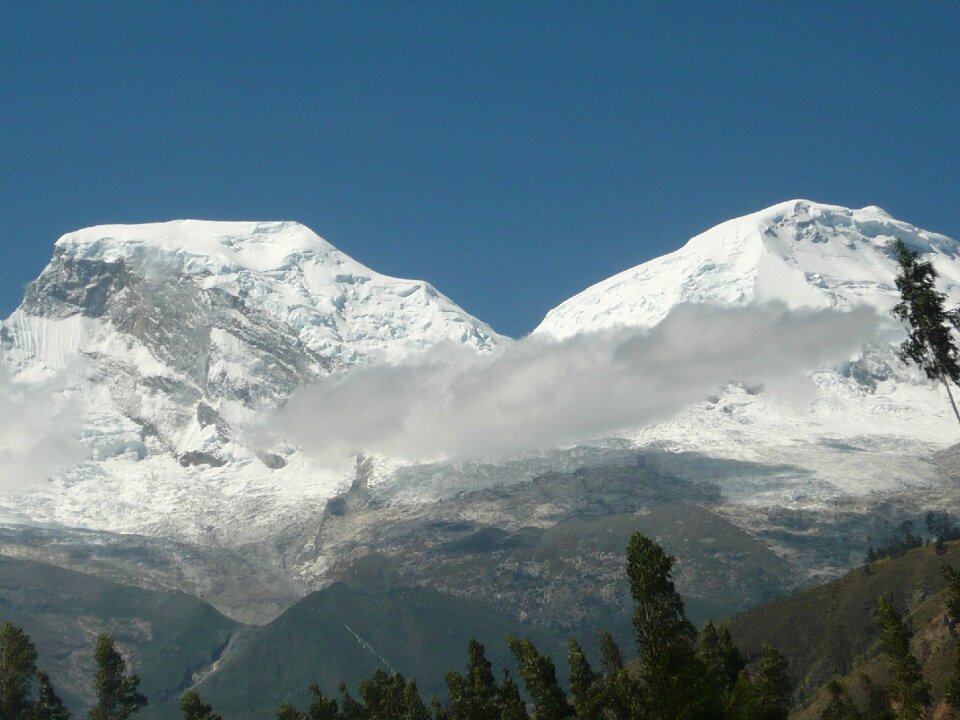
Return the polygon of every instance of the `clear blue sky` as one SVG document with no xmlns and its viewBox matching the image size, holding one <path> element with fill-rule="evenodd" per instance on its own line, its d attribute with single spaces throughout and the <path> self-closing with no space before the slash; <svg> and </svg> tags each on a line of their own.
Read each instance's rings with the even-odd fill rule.
<svg viewBox="0 0 960 720">
<path fill-rule="evenodd" d="M 7 316 L 44 265 L 59 234 L 86 225 L 181 218 L 300 220 L 357 259 L 384 273 L 427 279 L 472 313 L 515 337 L 531 330 L 550 307 L 598 280 L 671 249 L 716 222 L 796 196 L 851 206 L 880 205 L 897 217 L 956 237 L 960 235 L 960 14 L 959 2 L 630 2 L 261 2 L 0 2 L 0 316 Z"/>
</svg>

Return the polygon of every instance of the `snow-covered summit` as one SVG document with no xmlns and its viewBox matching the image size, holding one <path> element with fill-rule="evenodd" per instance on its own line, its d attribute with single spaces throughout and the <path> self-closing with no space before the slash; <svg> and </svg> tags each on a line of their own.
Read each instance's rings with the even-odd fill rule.
<svg viewBox="0 0 960 720">
<path fill-rule="evenodd" d="M 55 258 L 34 288 L 65 262 L 121 264 L 142 277 L 186 277 L 208 290 L 219 289 L 261 306 L 271 317 L 293 329 L 306 346 L 338 363 L 352 364 L 370 359 L 393 360 L 441 341 L 465 344 L 479 351 L 491 350 L 501 338 L 488 326 L 469 315 L 426 282 L 389 277 L 373 271 L 343 253 L 308 228 L 296 222 L 234 222 L 180 220 L 161 223 L 95 226 L 66 234 L 56 242 Z M 28 302 L 38 294 L 32 288 Z"/>
<path fill-rule="evenodd" d="M 960 300 L 960 242 L 892 218 L 875 205 L 858 210 L 794 199 L 723 223 L 689 240 L 681 249 L 618 274 L 591 287 L 552 309 L 534 332 L 564 338 L 585 331 L 621 325 L 647 327 L 657 324 L 678 303 L 704 303 L 733 306 L 779 301 L 791 308 L 847 308 L 864 303 L 885 314 L 894 303 L 896 265 L 891 247 L 897 239 L 929 257 L 940 272 L 945 287 Z"/>
<path fill-rule="evenodd" d="M 365 267 L 299 223 L 287 222 L 218 222 L 183 220 L 163 223 L 97 226 L 70 233 L 57 240 L 51 261 L 28 290 L 19 308 L 0 325 L 0 399 L 6 382 L 24 402 L 24 410 L 49 406 L 43 429 L 14 448 L 28 467 L 40 467 L 32 460 L 64 444 L 76 449 L 49 483 L 33 482 L 44 491 L 4 498 L 2 490 L 22 485 L 21 472 L 0 468 L 0 517 L 181 536 L 214 532 L 221 539 L 272 527 L 283 514 L 300 513 L 307 498 L 333 494 L 343 478 L 329 469 L 313 467 L 296 447 L 247 436 L 264 412 L 282 405 L 294 390 L 359 365 L 394 362 L 439 344 L 454 343 L 484 354 L 504 339 L 425 282 L 389 277 Z"/>
<path fill-rule="evenodd" d="M 89 227 L 65 234 L 56 243 L 56 247 L 76 257 L 106 260 L 141 257 L 154 253 L 165 253 L 198 259 L 209 268 L 262 271 L 281 269 L 297 256 L 316 254 L 339 255 L 346 259 L 336 248 L 308 228 L 296 222 L 233 222 L 183 219 L 156 223 L 103 225 Z"/>
</svg>

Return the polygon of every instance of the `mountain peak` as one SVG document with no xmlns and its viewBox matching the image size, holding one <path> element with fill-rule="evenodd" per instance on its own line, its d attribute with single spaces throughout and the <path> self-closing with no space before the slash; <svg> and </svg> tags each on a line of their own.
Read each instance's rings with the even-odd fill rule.
<svg viewBox="0 0 960 720">
<path fill-rule="evenodd" d="M 864 304 L 885 312 L 894 304 L 896 265 L 892 248 L 897 239 L 931 258 L 943 277 L 944 284 L 960 298 L 960 269 L 955 261 L 960 254 L 960 243 L 895 219 L 877 206 L 853 209 L 796 198 L 723 223 L 692 238 L 680 249 L 615 275 L 587 289 L 550 311 L 535 332 L 562 338 L 586 331 L 615 326 L 651 327 L 663 319 L 672 307 L 683 302 L 734 306 L 778 301 L 792 308 L 846 308 Z"/>
<path fill-rule="evenodd" d="M 79 258 L 110 261 L 119 259 L 140 260 L 163 255 L 171 255 L 194 258 L 193 266 L 200 265 L 206 270 L 242 270 L 265 271 L 287 267 L 293 257 L 338 254 L 336 248 L 302 224 L 290 221 L 248 222 L 185 219 L 157 223 L 102 225 L 81 229 L 62 236 L 56 243 L 57 250 Z"/>
</svg>

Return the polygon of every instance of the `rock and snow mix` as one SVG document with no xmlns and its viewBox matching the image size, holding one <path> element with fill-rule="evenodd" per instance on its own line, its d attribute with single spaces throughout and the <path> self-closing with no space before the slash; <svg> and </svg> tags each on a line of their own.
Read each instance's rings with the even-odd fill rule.
<svg viewBox="0 0 960 720">
<path fill-rule="evenodd" d="M 27 468 L 34 459 L 62 451 L 64 428 L 79 440 L 80 455 L 55 455 L 67 464 L 47 478 L 3 477 L 0 502 L 7 520 L 138 532 L 227 545 L 261 537 L 310 513 L 345 484 L 348 471 L 318 466 L 307 452 L 275 438 L 265 447 L 243 434 L 243 428 L 283 404 L 295 391 L 358 366 L 392 365 L 446 342 L 486 355 L 511 344 L 424 282 L 389 278 L 364 267 L 296 223 L 179 222 L 88 228 L 59 239 L 51 262 L 28 291 L 21 307 L 0 326 L 0 391 L 41 408 L 55 397 L 59 432 L 25 439 L 0 423 L 0 457 L 17 460 L 6 467 Z M 891 322 L 882 338 L 839 366 L 808 368 L 812 393 L 784 398 L 744 384 L 737 377 L 667 421 L 623 431 L 638 445 L 692 450 L 716 456 L 791 465 L 776 486 L 726 484 L 724 491 L 736 502 L 813 505 L 838 494 L 859 494 L 934 483 L 929 452 L 952 443 L 958 433 L 942 391 L 896 360 L 893 350 L 903 331 Z M 885 317 L 896 301 L 894 243 L 898 238 L 934 262 L 951 304 L 960 304 L 960 243 L 893 219 L 877 207 L 854 210 L 794 200 L 720 225 L 692 239 L 680 250 L 621 273 L 577 295 L 549 312 L 532 337 L 562 341 L 588 332 L 619 327 L 653 328 L 681 303 L 741 307 L 776 303 L 796 311 L 867 306 Z M 398 458 L 382 458 L 379 482 L 421 477 Z M 427 485 L 415 497 L 437 496 Z"/>
</svg>

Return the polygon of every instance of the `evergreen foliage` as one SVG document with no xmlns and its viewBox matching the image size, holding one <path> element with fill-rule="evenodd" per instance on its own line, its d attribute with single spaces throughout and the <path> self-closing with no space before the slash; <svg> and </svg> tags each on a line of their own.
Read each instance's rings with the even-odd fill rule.
<svg viewBox="0 0 960 720">
<path fill-rule="evenodd" d="M 661 547 L 639 532 L 630 538 L 627 554 L 627 570 L 631 592 L 635 605 L 633 624 L 640 662 L 640 677 L 645 697 L 643 702 L 649 720 L 680 720 L 698 715 L 703 669 L 695 654 L 696 630 L 686 617 L 684 604 L 675 588 L 671 575 L 675 560 L 666 554 Z"/>
<path fill-rule="evenodd" d="M 946 613 L 951 625 L 951 630 L 956 634 L 955 630 L 960 618 L 960 573 L 945 563 L 942 566 L 942 571 L 947 582 L 948 595 L 946 602 Z M 956 711 L 960 711 L 960 644 L 954 651 L 952 671 L 945 690 L 945 698 L 948 704 Z"/>
<path fill-rule="evenodd" d="M 135 675 L 126 675 L 126 668 L 124 660 L 116 648 L 113 640 L 109 635 L 101 634 L 96 641 L 94 656 L 97 667 L 94 686 L 98 704 L 89 710 L 90 720 L 126 720 L 147 704 L 147 698 L 138 691 L 140 679 Z"/>
<path fill-rule="evenodd" d="M 424 702 L 417 688 L 415 679 L 410 678 L 405 684 L 402 692 L 403 706 L 403 714 L 400 716 L 401 720 L 431 720 L 431 713 Z"/>
<path fill-rule="evenodd" d="M 315 683 L 309 689 L 312 699 L 308 712 L 302 712 L 290 703 L 281 704 L 277 709 L 277 720 L 343 720 L 344 715 L 340 713 L 336 700 L 326 697 Z M 208 720 L 220 720 L 219 716 L 214 715 Z M 193 720 L 186 717 L 186 708 L 184 707 L 185 720 Z M 203 716 L 197 720 L 205 720 Z M 209 711 L 209 706 L 205 706 Z"/>
<path fill-rule="evenodd" d="M 222 720 L 222 717 L 214 712 L 212 706 L 203 702 L 197 692 L 193 690 L 189 690 L 181 696 L 180 702 L 180 706 L 184 720 Z M 278 710 L 278 718 L 280 714 Z"/>
<path fill-rule="evenodd" d="M 830 698 L 827 706 L 820 715 L 820 720 L 866 720 L 849 697 L 843 684 L 838 679 L 832 679 L 827 688 Z"/>
<path fill-rule="evenodd" d="M 25 716 L 30 720 L 69 720 L 70 714 L 55 691 L 48 675 L 42 670 L 36 670 L 36 688 L 34 700 L 31 707 Z"/>
<path fill-rule="evenodd" d="M 450 720 L 450 714 L 448 708 L 439 699 L 435 694 L 431 698 L 431 708 L 434 720 Z"/>
<path fill-rule="evenodd" d="M 911 250 L 901 241 L 897 240 L 895 250 L 900 268 L 896 283 L 902 299 L 892 310 L 893 315 L 907 324 L 908 336 L 901 346 L 900 355 L 905 362 L 912 362 L 919 366 L 930 379 L 940 380 L 946 389 L 955 414 L 960 423 L 960 414 L 954 401 L 949 382 L 960 383 L 960 362 L 952 331 L 960 328 L 960 311 L 944 309 L 946 296 L 935 288 L 938 273 L 930 262 L 920 262 L 918 253 Z"/>
<path fill-rule="evenodd" d="M 786 720 L 789 714 L 792 686 L 787 669 L 788 663 L 784 655 L 771 645 L 765 644 L 762 649 L 759 663 L 753 677 L 754 693 L 757 700 L 758 713 L 756 717 L 763 720 Z"/>
<path fill-rule="evenodd" d="M 734 644 L 728 628 L 718 627 L 709 620 L 699 634 L 699 655 L 705 670 L 705 686 L 704 699 L 709 714 L 716 717 L 722 717 L 730 703 L 734 688 L 741 673 L 746 666 L 746 657 Z"/>
<path fill-rule="evenodd" d="M 524 681 L 527 690 L 533 700 L 535 720 L 560 720 L 572 716 L 572 710 L 557 680 L 555 666 L 551 658 L 541 655 L 530 640 L 511 637 L 507 641 L 511 651 L 519 662 L 519 672 Z"/>
<path fill-rule="evenodd" d="M 869 720 L 897 720 L 891 707 L 889 689 L 883 686 L 873 683 L 867 675 L 861 675 L 861 679 L 865 685 L 867 698 L 866 717 Z"/>
<path fill-rule="evenodd" d="M 638 683 L 631 677 L 625 668 L 622 653 L 610 633 L 603 631 L 598 634 L 598 643 L 601 655 L 601 666 L 603 674 L 600 680 L 600 690 L 606 710 L 616 720 L 628 720 L 640 711 L 634 706 L 639 703 L 640 689 Z"/>
<path fill-rule="evenodd" d="M 20 720 L 21 716 L 28 708 L 31 685 L 36 674 L 37 653 L 30 639 L 21 628 L 8 621 L 0 625 L 0 720 Z"/>
<path fill-rule="evenodd" d="M 930 684 L 922 675 L 919 663 L 910 650 L 910 640 L 912 635 L 905 625 L 901 616 L 882 595 L 878 601 L 878 626 L 880 633 L 880 645 L 888 660 L 893 680 L 890 688 L 891 698 L 898 720 L 920 720 L 932 701 Z"/>
<path fill-rule="evenodd" d="M 768 643 L 762 647 L 760 661 L 752 674 L 741 671 L 731 691 L 726 717 L 732 720 L 786 720 L 789 713 L 792 686 L 787 673 L 787 663 L 785 657 Z"/>
<path fill-rule="evenodd" d="M 568 658 L 570 669 L 570 687 L 575 714 L 577 720 L 600 720 L 604 717 L 603 692 L 598 677 L 594 672 L 582 648 L 576 640 L 571 638 L 568 642 Z"/>
<path fill-rule="evenodd" d="M 298 709 L 293 705 L 289 703 L 283 703 L 278 706 L 276 713 L 276 720 L 307 720 L 307 715 Z"/>
<path fill-rule="evenodd" d="M 315 684 L 309 687 L 312 698 L 309 714 L 310 720 L 337 720 L 341 717 L 337 701 L 324 695 L 318 686 Z"/>
<path fill-rule="evenodd" d="M 960 527 L 952 522 L 947 511 L 938 512 L 928 511 L 925 518 L 925 522 L 928 533 L 930 536 L 947 542 L 951 541 L 960 540 Z"/>
<path fill-rule="evenodd" d="M 396 720 L 402 716 L 404 711 L 404 693 L 405 683 L 403 677 L 398 672 L 390 676 L 382 670 L 376 670 L 370 678 L 359 683 L 359 692 L 368 720 Z"/>
<path fill-rule="evenodd" d="M 343 720 L 366 720 L 366 713 L 363 705 L 352 696 L 344 683 L 340 683 L 338 688 L 341 700 L 340 704 Z"/>
<path fill-rule="evenodd" d="M 497 692 L 498 701 L 501 711 L 501 720 L 528 720 L 528 715 L 526 706 L 520 694 L 519 688 L 513 679 L 508 670 L 504 669 L 503 674 L 503 678 Z"/>
<path fill-rule="evenodd" d="M 906 520 L 899 525 L 885 545 L 876 549 L 870 546 L 866 557 L 866 562 L 873 562 L 885 558 L 897 558 L 902 556 L 910 550 L 923 546 L 923 538 L 913 533 L 914 525 L 912 521 Z"/>
<path fill-rule="evenodd" d="M 447 673 L 446 678 L 450 701 L 450 713 L 453 720 L 498 720 L 500 712 L 497 700 L 497 687 L 491 664 L 486 657 L 484 645 L 471 638 L 468 644 L 468 667 L 466 676 L 453 672 Z"/>
<path fill-rule="evenodd" d="M 673 560 L 654 542 L 636 533 L 628 548 L 628 573 L 637 606 L 634 627 L 641 653 L 634 677 L 625 666 L 622 652 L 608 633 L 599 634 L 600 669 L 595 671 L 577 640 L 569 639 L 570 697 L 560 688 L 553 659 L 541 654 L 529 639 L 507 638 L 533 706 L 535 720 L 721 720 L 787 720 L 792 692 L 786 657 L 767 643 L 748 670 L 746 657 L 733 642 L 729 629 L 708 622 L 698 635 L 691 626 L 671 578 Z M 339 701 L 326 697 L 317 684 L 310 685 L 311 703 L 306 712 L 287 702 L 276 708 L 277 720 L 530 720 L 526 703 L 506 668 L 498 685 L 483 645 L 473 638 L 469 642 L 466 673 L 448 672 L 449 707 L 434 697 L 424 703 L 415 680 L 378 670 L 359 684 L 359 700 L 353 698 L 344 683 L 339 685 Z M 910 649 L 910 631 L 885 597 L 878 600 L 879 645 L 890 663 L 890 686 L 875 685 L 865 676 L 861 677 L 866 706 L 860 709 L 837 678 L 827 685 L 828 698 L 819 720 L 918 720 L 925 717 L 932 700 L 930 687 Z M 33 668 L 38 655 L 23 630 L 8 623 L 0 627 L 0 660 L 7 697 L 22 708 L 15 720 L 70 720 L 47 675 Z M 147 702 L 138 691 L 139 679 L 126 673 L 125 663 L 108 635 L 99 636 L 95 645 L 97 705 L 89 711 L 91 720 L 127 720 Z M 960 616 L 960 573 L 944 563 L 941 568 L 947 583 L 946 609 L 952 632 Z M 223 720 L 191 689 L 179 699 L 184 720 Z M 960 696 L 960 656 L 944 697 L 956 710 Z M 931 521 L 950 529 L 941 515 Z M 32 703 L 29 694 L 35 679 L 36 689 Z"/>
</svg>

